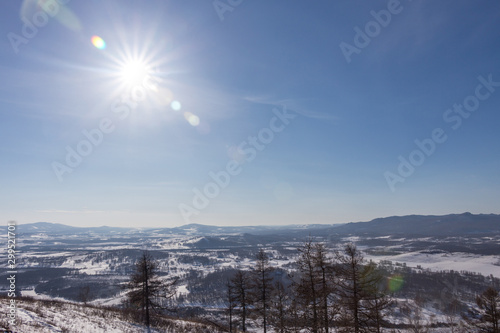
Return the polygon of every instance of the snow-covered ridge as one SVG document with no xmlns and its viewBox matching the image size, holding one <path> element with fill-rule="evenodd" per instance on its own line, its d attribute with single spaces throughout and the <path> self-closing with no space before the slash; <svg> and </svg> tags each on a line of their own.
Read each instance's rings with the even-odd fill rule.
<svg viewBox="0 0 500 333">
<path fill-rule="evenodd" d="M 0 328 L 4 330 L 10 329 L 15 332 L 24 332 L 51 333 L 56 332 L 87 333 L 91 332 L 114 333 L 142 333 L 146 331 L 146 327 L 133 321 L 122 312 L 116 309 L 110 308 L 87 306 L 68 302 L 35 300 L 27 298 L 19 298 L 17 301 L 17 318 L 15 326 L 9 325 L 4 315 L 0 320 Z M 201 332 L 201 331 L 209 333 L 221 332 L 218 329 L 209 325 L 190 321 L 165 318 L 158 327 L 153 328 L 150 332 L 155 333 Z M 8 300 L 4 297 L 0 303 L 0 311 L 3 313 L 9 313 Z"/>
</svg>

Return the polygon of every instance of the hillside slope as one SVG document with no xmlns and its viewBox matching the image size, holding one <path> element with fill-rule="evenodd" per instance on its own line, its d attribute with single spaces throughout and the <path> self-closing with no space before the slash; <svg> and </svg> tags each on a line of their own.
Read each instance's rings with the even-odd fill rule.
<svg viewBox="0 0 500 333">
<path fill-rule="evenodd" d="M 142 333 L 146 331 L 145 326 L 137 324 L 132 321 L 127 319 L 125 314 L 117 309 L 103 308 L 98 308 L 79 304 L 56 301 L 39 300 L 35 300 L 27 298 L 19 298 L 17 301 L 17 321 L 15 326 L 9 326 L 5 315 L 0 320 L 0 329 L 6 330 L 10 329 L 14 332 L 32 332 L 43 333 L 47 332 L 74 333 L 100 332 L 105 333 Z M 183 332 L 190 333 L 215 333 L 220 331 L 216 328 L 199 323 L 187 321 L 164 319 L 157 329 L 151 329 L 152 333 L 162 332 L 173 333 Z M 0 300 L 0 313 L 9 313 L 8 303 L 10 299 L 3 297 Z"/>
</svg>

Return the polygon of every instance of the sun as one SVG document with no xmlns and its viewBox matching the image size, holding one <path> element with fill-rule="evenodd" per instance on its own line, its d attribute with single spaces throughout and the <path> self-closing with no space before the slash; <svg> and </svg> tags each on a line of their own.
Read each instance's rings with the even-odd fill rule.
<svg viewBox="0 0 500 333">
<path fill-rule="evenodd" d="M 130 85 L 141 85 L 147 77 L 151 76 L 151 70 L 148 65 L 144 62 L 139 60 L 130 60 L 125 62 L 120 70 L 120 74 L 121 78 L 125 84 Z"/>
</svg>

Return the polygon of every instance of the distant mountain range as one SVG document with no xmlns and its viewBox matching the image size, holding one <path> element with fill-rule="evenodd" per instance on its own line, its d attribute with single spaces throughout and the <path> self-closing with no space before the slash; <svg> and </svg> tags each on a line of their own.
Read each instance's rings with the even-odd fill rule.
<svg viewBox="0 0 500 333">
<path fill-rule="evenodd" d="M 35 234 L 39 233 L 52 234 L 64 234 L 87 233 L 103 234 L 118 233 L 135 233 L 163 234 L 180 235 L 210 235 L 233 234 L 253 234 L 257 235 L 266 234 L 273 234 L 283 232 L 287 232 L 333 228 L 341 224 L 321 224 L 299 225 L 252 226 L 216 226 L 197 224 L 188 224 L 176 227 L 168 228 L 132 228 L 103 226 L 99 227 L 76 227 L 58 223 L 42 222 L 22 224 L 17 225 L 17 233 L 21 234 Z M 2 226 L 1 229 L 6 229 L 6 226 Z"/>
<path fill-rule="evenodd" d="M 323 224 L 271 226 L 215 226 L 196 224 L 191 224 L 170 228 L 125 228 L 104 226 L 100 227 L 75 227 L 57 223 L 41 222 L 17 225 L 17 233 L 30 234 L 40 233 L 49 234 L 73 234 L 77 233 L 118 234 L 134 233 L 177 235 L 217 235 L 226 234 L 281 235 L 285 236 L 310 234 L 312 236 L 318 235 L 333 234 L 341 236 L 358 235 L 368 236 L 397 235 L 448 236 L 473 235 L 485 235 L 500 234 L 500 214 L 478 214 L 465 213 L 438 216 L 428 215 L 413 215 L 378 218 L 368 222 L 355 222 L 344 224 Z M 6 225 L 1 228 L 6 230 Z"/>
<path fill-rule="evenodd" d="M 137 230 L 133 228 L 109 227 L 107 226 L 97 227 L 76 227 L 58 223 L 42 222 L 37 222 L 35 223 L 21 224 L 17 225 L 17 233 L 20 234 L 22 233 L 27 234 L 41 233 L 50 234 L 70 234 L 90 232 L 95 233 L 104 233 L 117 232 L 121 233 L 134 230 Z M 4 229 L 7 227 L 3 227 Z"/>
<path fill-rule="evenodd" d="M 500 234 L 500 215 L 496 214 L 478 214 L 464 213 L 462 214 L 452 214 L 440 216 L 408 215 L 410 216 L 398 216 L 383 218 L 378 218 L 368 222 L 349 223 L 336 228 L 335 232 L 348 234 L 365 235 L 391 235 L 404 234 L 434 236 L 482 235 L 496 234 Z"/>
</svg>

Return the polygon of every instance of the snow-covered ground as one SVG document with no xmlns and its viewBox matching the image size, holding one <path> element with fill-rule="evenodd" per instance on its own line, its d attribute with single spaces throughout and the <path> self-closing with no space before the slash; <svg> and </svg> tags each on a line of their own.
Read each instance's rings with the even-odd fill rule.
<svg viewBox="0 0 500 333">
<path fill-rule="evenodd" d="M 50 304 L 38 302 L 28 303 L 22 301 L 18 301 L 16 325 L 7 327 L 16 332 L 73 332 L 77 333 L 98 332 L 122 333 L 145 332 L 144 327 L 121 320 L 115 312 L 105 311 L 100 311 L 93 308 L 69 304 L 63 304 L 59 307 Z M 8 313 L 8 308 L 5 300 L 1 303 L 0 310 L 3 313 Z M 5 319 L 0 325 L 2 328 L 7 329 Z"/>
<path fill-rule="evenodd" d="M 43 333 L 47 332 L 72 333 L 132 333 L 147 332 L 145 326 L 141 325 L 125 320 L 118 311 L 84 306 L 78 304 L 57 302 L 25 301 L 19 299 L 17 303 L 17 318 L 15 326 L 9 326 L 5 316 L 0 319 L 0 328 L 4 330 L 10 329 L 15 332 L 32 333 Z M 170 328 L 163 328 L 160 330 L 151 330 L 152 333 L 207 332 L 216 332 L 216 330 L 200 330 L 206 325 L 180 320 L 172 320 Z M 0 311 L 5 314 L 9 312 L 8 303 L 8 299 L 1 299 L 0 306 Z"/>
<path fill-rule="evenodd" d="M 388 260 L 394 262 L 405 263 L 410 267 L 415 267 L 420 266 L 425 269 L 429 269 L 434 271 L 447 270 L 462 271 L 477 272 L 487 276 L 491 274 L 496 277 L 500 277 L 500 258 L 496 256 L 478 255 L 466 253 L 436 253 L 434 254 L 418 252 L 408 252 L 403 254 L 391 255 L 366 255 L 365 258 L 377 262 L 384 260 Z"/>
</svg>

